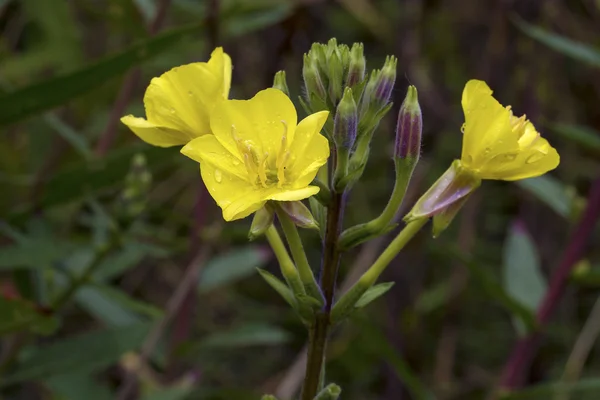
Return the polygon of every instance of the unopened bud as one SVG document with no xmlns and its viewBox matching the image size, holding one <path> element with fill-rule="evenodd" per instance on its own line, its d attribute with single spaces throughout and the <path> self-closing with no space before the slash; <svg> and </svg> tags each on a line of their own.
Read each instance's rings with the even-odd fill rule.
<svg viewBox="0 0 600 400">
<path fill-rule="evenodd" d="M 337 146 L 350 150 L 353 146 L 357 135 L 357 108 L 351 88 L 346 88 L 343 96 L 338 105 L 334 120 L 334 131 L 333 138 Z"/>
<path fill-rule="evenodd" d="M 265 395 L 261 397 L 261 400 L 278 400 L 275 396 L 271 395 Z"/>
<path fill-rule="evenodd" d="M 328 64 L 329 94 L 332 103 L 335 104 L 339 101 L 342 95 L 343 85 L 344 71 L 344 67 L 342 63 L 342 60 L 338 51 L 333 51 L 331 55 L 328 58 Z"/>
<path fill-rule="evenodd" d="M 383 67 L 379 76 L 379 79 L 375 88 L 374 97 L 374 101 L 383 107 L 389 103 L 392 91 L 395 83 L 396 75 L 397 58 L 393 56 L 387 56 Z"/>
<path fill-rule="evenodd" d="M 318 224 L 315 219 L 312 215 L 309 209 L 300 201 L 283 201 L 278 203 L 282 210 L 288 215 L 295 225 L 302 228 L 313 229 L 319 230 Z"/>
<path fill-rule="evenodd" d="M 282 70 L 277 72 L 274 77 L 273 88 L 278 89 L 284 93 L 290 98 L 290 94 L 289 89 L 287 84 L 286 75 L 285 71 Z"/>
<path fill-rule="evenodd" d="M 306 90 L 307 98 L 309 101 L 313 95 L 322 100 L 326 98 L 326 92 L 321 75 L 319 71 L 317 59 L 305 54 L 302 74 L 303 72 L 303 77 Z"/>
<path fill-rule="evenodd" d="M 411 85 L 408 89 L 407 94 L 400 109 L 397 122 L 395 146 L 394 151 L 394 158 L 406 159 L 408 158 L 417 161 L 419 157 L 420 152 L 422 129 L 422 114 L 418 99 L 418 95 L 416 87 Z"/>
<path fill-rule="evenodd" d="M 436 236 L 449 225 L 452 220 L 465 203 L 467 198 L 480 184 L 481 180 L 468 171 L 463 168 L 459 160 L 455 160 L 450 167 L 415 204 L 411 211 L 404 218 L 405 222 L 409 222 L 416 219 L 434 217 L 434 235 Z"/>
<path fill-rule="evenodd" d="M 272 224 L 274 219 L 274 212 L 272 208 L 267 204 L 256 212 L 252 221 L 251 227 L 248 233 L 248 237 L 250 241 L 254 240 L 266 233 L 266 232 Z"/>
<path fill-rule="evenodd" d="M 364 48 L 362 43 L 354 43 L 350 51 L 349 56 L 349 63 L 347 76 L 345 81 L 346 86 L 351 87 L 363 81 L 365 75 L 366 67 L 366 60 L 364 56 Z"/>
<path fill-rule="evenodd" d="M 314 400 L 336 400 L 338 399 L 340 394 L 341 394 L 341 388 L 337 385 L 332 383 L 325 387 L 322 391 L 318 393 Z"/>
</svg>

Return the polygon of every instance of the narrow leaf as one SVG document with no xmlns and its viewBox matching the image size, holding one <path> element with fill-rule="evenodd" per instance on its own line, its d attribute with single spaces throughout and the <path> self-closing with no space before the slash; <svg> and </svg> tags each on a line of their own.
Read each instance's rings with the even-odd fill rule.
<svg viewBox="0 0 600 400">
<path fill-rule="evenodd" d="M 223 255 L 214 258 L 208 262 L 200 277 L 199 284 L 199 291 L 205 292 L 234 283 L 249 276 L 254 274 L 257 267 L 263 266 L 270 256 L 269 253 L 259 246 L 247 246 L 247 247 L 233 250 Z"/>
<path fill-rule="evenodd" d="M 293 295 L 288 286 L 266 270 L 258 268 L 257 270 L 263 279 L 276 291 L 280 294 L 287 303 L 293 307 L 295 307 L 296 303 Z"/>
<path fill-rule="evenodd" d="M 567 193 L 564 185 L 558 180 L 549 175 L 544 175 L 538 177 L 516 181 L 516 184 L 523 189 L 532 194 L 551 208 L 558 214 L 565 218 L 569 218 L 572 207 L 572 201 Z"/>
<path fill-rule="evenodd" d="M 355 308 L 361 308 L 365 306 L 381 296 L 391 289 L 395 282 L 386 282 L 384 283 L 376 284 L 368 289 L 355 304 Z"/>
</svg>

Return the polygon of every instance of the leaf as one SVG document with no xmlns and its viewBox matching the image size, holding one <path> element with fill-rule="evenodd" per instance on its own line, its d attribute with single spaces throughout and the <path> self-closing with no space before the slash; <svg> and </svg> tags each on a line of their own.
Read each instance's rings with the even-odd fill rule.
<svg viewBox="0 0 600 400">
<path fill-rule="evenodd" d="M 193 386 L 184 386 L 182 387 L 176 387 L 164 389 L 151 393 L 142 397 L 142 400 L 182 400 L 187 398 L 191 394 L 193 390 Z"/>
<path fill-rule="evenodd" d="M 0 336 L 10 333 L 25 330 L 44 335 L 48 335 L 54 332 L 59 326 L 58 320 L 53 316 L 38 308 L 34 303 L 20 299 L 12 299 L 10 300 L 0 297 Z"/>
<path fill-rule="evenodd" d="M 532 194 L 551 208 L 559 215 L 565 218 L 569 218 L 572 207 L 572 200 L 568 195 L 563 184 L 558 180 L 549 175 L 544 175 L 538 177 L 521 180 L 515 182 L 518 186 Z"/>
<path fill-rule="evenodd" d="M 152 318 L 157 318 L 161 317 L 163 313 L 160 309 L 131 297 L 126 293 L 116 288 L 106 285 L 93 285 L 95 286 L 82 288 L 77 292 L 76 297 L 77 304 L 99 320 L 110 326 L 125 326 L 141 322 L 142 320 L 141 315 Z"/>
<path fill-rule="evenodd" d="M 268 4 L 261 5 L 258 1 L 247 3 L 251 5 L 249 9 L 245 9 L 238 4 L 232 7 L 224 13 L 224 17 L 223 21 L 225 36 L 231 37 L 242 35 L 274 25 L 286 19 L 292 14 L 293 6 L 288 1 L 278 5 Z"/>
<path fill-rule="evenodd" d="M 355 308 L 361 308 L 365 306 L 384 294 L 391 289 L 395 282 L 386 282 L 384 283 L 376 284 L 368 289 L 355 304 Z"/>
<path fill-rule="evenodd" d="M 227 349 L 251 346 L 264 345 L 276 345 L 289 341 L 290 335 L 285 331 L 278 327 L 266 324 L 247 324 L 230 330 L 217 332 L 206 338 L 200 343 L 200 347 L 204 349 L 218 349 L 227 348 Z"/>
<path fill-rule="evenodd" d="M 600 67 L 600 51 L 592 47 L 557 34 L 548 31 L 544 29 L 528 23 L 519 18 L 513 18 L 513 21 L 523 32 L 554 50 L 576 60 L 581 61 L 595 67 Z"/>
<path fill-rule="evenodd" d="M 596 152 L 600 152 L 600 132 L 599 132 L 592 128 L 586 126 L 557 123 L 548 125 L 550 129 L 567 139 L 580 145 L 584 150 L 591 150 Z"/>
<path fill-rule="evenodd" d="M 0 270 L 12 270 L 22 268 L 32 269 L 49 267 L 55 262 L 67 256 L 76 248 L 76 244 L 63 240 L 57 238 L 43 237 L 41 238 L 34 238 L 30 240 L 10 246 L 0 248 Z"/>
<path fill-rule="evenodd" d="M 65 103 L 101 85 L 107 80 L 125 73 L 130 68 L 162 52 L 169 50 L 172 46 L 183 38 L 200 29 L 204 25 L 202 23 L 168 31 L 159 35 L 146 39 L 117 54 L 107 57 L 92 65 L 72 73 L 53 78 L 18 90 L 0 97 L 0 125 L 17 122 L 33 114 L 48 110 Z"/>
<path fill-rule="evenodd" d="M 293 294 L 287 285 L 273 275 L 267 271 L 263 269 L 257 268 L 257 270 L 261 276 L 276 292 L 280 294 L 283 299 L 291 306 L 295 308 L 296 304 Z"/>
<path fill-rule="evenodd" d="M 45 384 L 52 390 L 53 394 L 62 398 L 70 400 L 82 399 L 91 400 L 109 400 L 114 399 L 114 395 L 107 386 L 95 381 L 92 376 L 77 371 L 52 377 L 45 380 Z"/>
<path fill-rule="evenodd" d="M 504 248 L 503 264 L 504 286 L 508 294 L 519 302 L 528 309 L 532 313 L 536 311 L 547 290 L 547 283 L 540 270 L 540 262 L 538 254 L 534 244 L 525 229 L 524 225 L 518 221 L 511 226 Z"/>
<path fill-rule="evenodd" d="M 25 360 L 18 365 L 16 371 L 5 377 L 0 383 L 0 387 L 6 386 L 30 380 L 46 379 L 50 377 L 68 373 L 76 370 L 81 373 L 91 373 L 115 363 L 124 353 L 138 349 L 152 325 L 148 323 L 142 323 L 124 327 L 98 330 L 93 332 L 78 335 L 33 350 Z"/>
<path fill-rule="evenodd" d="M 132 157 L 138 153 L 143 153 L 147 160 L 149 168 L 155 170 L 174 160 L 171 156 L 179 153 L 174 149 L 166 149 L 154 147 L 143 144 L 137 144 L 132 146 L 114 150 L 102 159 L 91 162 L 77 162 L 65 167 L 52 175 L 38 201 L 38 205 L 42 208 L 46 208 L 71 201 L 84 198 L 91 193 L 95 193 L 124 183 L 124 178 L 129 170 Z M 10 215 L 11 222 L 21 220 L 28 216 L 34 205 L 28 203 L 24 203 Z"/>
<path fill-rule="evenodd" d="M 208 262 L 201 275 L 199 281 L 199 290 L 202 292 L 207 292 L 214 289 L 234 283 L 253 274 L 256 268 L 262 266 L 270 257 L 269 253 L 259 246 L 248 246 L 241 249 L 235 249 L 223 255 L 214 258 Z"/>
<path fill-rule="evenodd" d="M 589 378 L 591 379 L 583 379 L 574 383 L 550 383 L 538 385 L 510 393 L 501 396 L 501 400 L 547 400 L 556 394 L 567 394 L 572 396 L 576 395 L 580 396 L 587 395 L 594 395 L 595 399 L 600 393 L 600 379 Z"/>
</svg>

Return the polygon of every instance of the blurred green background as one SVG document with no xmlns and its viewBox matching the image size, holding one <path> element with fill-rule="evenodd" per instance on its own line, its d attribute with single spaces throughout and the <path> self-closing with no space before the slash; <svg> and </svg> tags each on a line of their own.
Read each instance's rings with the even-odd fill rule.
<svg viewBox="0 0 600 400">
<path fill-rule="evenodd" d="M 417 86 L 424 117 L 422 158 L 404 204 L 407 208 L 460 155 L 462 115 L 459 96 L 467 79 L 486 79 L 501 103 L 511 104 L 517 115 L 525 113 L 561 153 L 561 165 L 549 175 L 515 183 L 485 182 L 446 232 L 435 241 L 425 229 L 384 273 L 383 281 L 395 281 L 394 288 L 334 332 L 328 354 L 328 379 L 343 386 L 343 400 L 396 399 L 485 399 L 495 386 L 515 342 L 534 328 L 534 317 L 567 246 L 581 245 L 567 287 L 535 345 L 533 361 L 520 380 L 526 389 L 509 394 L 506 399 L 600 399 L 600 347 L 595 345 L 599 328 L 600 246 L 598 229 L 572 239 L 593 182 L 600 174 L 600 2 L 596 0 L 551 1 L 471 0 L 0 0 L 0 399 L 257 399 L 266 392 L 291 400 L 302 379 L 301 357 L 307 333 L 292 311 L 256 273 L 257 266 L 278 275 L 278 268 L 266 243 L 246 241 L 250 219 L 225 224 L 216 205 L 202 189 L 197 164 L 170 149 L 150 148 L 117 121 L 122 114 L 143 115 L 142 95 L 150 79 L 177 65 L 206 60 L 215 45 L 222 45 L 234 61 L 231 98 L 247 98 L 271 84 L 275 72 L 284 68 L 294 100 L 301 94 L 302 56 L 313 42 L 336 38 L 342 43 L 364 42 L 368 68 L 379 68 L 388 53 L 399 57 L 393 108 L 376 133 L 367 170 L 353 190 L 347 207 L 345 227 L 378 216 L 392 190 L 395 117 L 409 83 Z M 369 266 L 390 237 L 384 237 L 355 248 L 343 257 L 338 290 L 342 290 Z M 320 264 L 320 240 L 314 232 L 302 232 L 311 264 Z M 595 218 L 582 221 L 593 228 Z"/>
</svg>

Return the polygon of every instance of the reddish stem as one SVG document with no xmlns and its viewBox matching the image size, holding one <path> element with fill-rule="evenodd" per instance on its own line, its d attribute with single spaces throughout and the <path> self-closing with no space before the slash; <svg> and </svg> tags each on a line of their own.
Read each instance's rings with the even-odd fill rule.
<svg viewBox="0 0 600 400">
<path fill-rule="evenodd" d="M 541 335 L 540 331 L 547 323 L 558 304 L 563 294 L 572 269 L 583 256 L 589 239 L 600 216 L 600 177 L 593 182 L 589 195 L 586 208 L 580 220 L 569 241 L 559 266 L 552 277 L 549 288 L 536 314 L 538 330 L 519 340 L 515 345 L 504 367 L 500 385 L 501 389 L 512 389 L 522 384 L 524 379 L 524 373 L 530 362 L 538 346 Z"/>
</svg>

